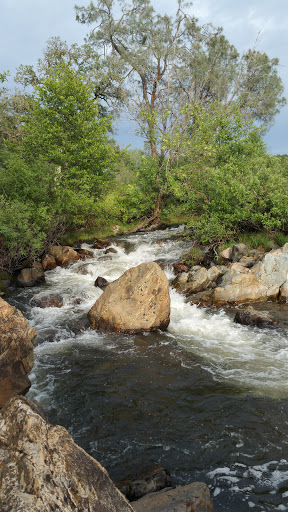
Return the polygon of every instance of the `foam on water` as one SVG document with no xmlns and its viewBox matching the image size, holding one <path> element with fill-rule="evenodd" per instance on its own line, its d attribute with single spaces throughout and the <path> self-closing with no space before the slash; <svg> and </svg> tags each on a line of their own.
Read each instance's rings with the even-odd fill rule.
<svg viewBox="0 0 288 512">
<path fill-rule="evenodd" d="M 196 354 L 209 364 L 210 369 L 217 379 L 228 380 L 241 387 L 245 387 L 256 392 L 265 393 L 277 397 L 286 396 L 288 389 L 288 337 L 270 329 L 261 329 L 242 326 L 234 323 L 224 311 L 210 311 L 187 304 L 184 297 L 171 290 L 171 321 L 169 327 L 169 333 L 175 337 L 180 346 Z"/>
</svg>

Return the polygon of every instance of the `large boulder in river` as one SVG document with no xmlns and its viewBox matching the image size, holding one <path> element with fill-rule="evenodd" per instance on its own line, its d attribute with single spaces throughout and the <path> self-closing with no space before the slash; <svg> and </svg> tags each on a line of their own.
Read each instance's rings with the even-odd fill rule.
<svg viewBox="0 0 288 512">
<path fill-rule="evenodd" d="M 36 337 L 36 332 L 34 328 L 30 327 L 20 311 L 19 311 L 0 298 L 0 408 L 4 406 L 7 401 L 16 394 L 25 394 L 28 390 L 31 384 L 28 375 L 33 366 L 34 358 L 34 347 L 33 342 Z"/>
<path fill-rule="evenodd" d="M 67 430 L 62 427 L 48 424 L 39 407 L 31 401 L 24 398 L 15 397 L 4 407 L 0 413 L 0 512 L 52 512 L 56 511 L 75 512 L 81 511 L 102 512 L 133 512 L 133 509 L 126 499 L 117 489 L 102 466 L 82 449 L 76 445 Z"/>
<path fill-rule="evenodd" d="M 143 263 L 126 271 L 121 277 L 108 285 L 103 293 L 88 313 L 88 317 L 91 325 L 94 329 L 119 333 L 135 333 L 155 330 L 160 329 L 164 330 L 168 327 L 170 318 L 170 306 L 169 285 L 168 280 L 158 264 L 151 262 L 149 263 Z"/>
</svg>

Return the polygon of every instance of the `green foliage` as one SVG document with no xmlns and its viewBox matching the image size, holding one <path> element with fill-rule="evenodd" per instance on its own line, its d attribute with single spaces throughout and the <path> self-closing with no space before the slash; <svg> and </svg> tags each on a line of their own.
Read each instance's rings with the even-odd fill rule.
<svg viewBox="0 0 288 512">
<path fill-rule="evenodd" d="M 10 268 L 20 260 L 25 257 L 33 258 L 41 251 L 47 239 L 63 222 L 60 215 L 62 208 L 62 198 L 55 186 L 53 169 L 41 158 L 31 164 L 26 163 L 17 152 L 2 150 L 0 157 L 0 205 L 1 209 L 0 226 L 0 237 L 1 259 L 0 265 Z"/>
<path fill-rule="evenodd" d="M 288 243 L 288 235 L 286 233 L 278 232 L 276 234 L 275 232 L 274 239 L 275 243 L 281 247 L 287 243 Z"/>
<path fill-rule="evenodd" d="M 97 215 L 97 200 L 107 189 L 112 180 L 116 149 L 111 143 L 109 134 L 110 120 L 101 116 L 99 112 L 99 107 L 93 98 L 91 88 L 84 84 L 72 69 L 63 64 L 55 72 L 53 76 L 45 79 L 41 85 L 36 86 L 34 95 L 30 101 L 30 109 L 28 114 L 22 118 L 21 138 L 18 142 L 8 143 L 0 156 L 0 196 L 2 216 L 0 228 L 2 252 L 8 253 L 12 264 L 25 255 L 30 258 L 41 252 L 46 244 L 69 229 L 85 225 Z"/>
<path fill-rule="evenodd" d="M 109 178 L 109 168 L 108 163 L 112 163 L 113 155 L 109 141 L 108 131 L 111 125 L 110 120 L 99 116 L 99 107 L 92 95 L 92 90 L 84 84 L 81 78 L 77 77 L 76 73 L 63 63 L 52 77 L 45 79 L 42 84 L 36 87 L 34 96 L 29 115 L 24 118 L 23 137 L 23 152 L 31 159 L 40 155 L 44 156 L 49 162 L 60 168 L 59 173 L 60 181 L 66 181 L 88 191 L 92 186 L 96 186 Z"/>
<path fill-rule="evenodd" d="M 277 72 L 278 60 L 269 58 L 265 53 L 249 50 L 241 56 L 225 37 L 222 30 L 211 25 L 200 26 L 197 19 L 185 12 L 186 5 L 180 0 L 174 16 L 157 13 L 149 0 L 134 0 L 126 3 L 115 0 L 97 0 L 86 7 L 76 6 L 76 17 L 79 22 L 93 26 L 87 41 L 99 52 L 101 65 L 107 86 L 122 91 L 116 98 L 121 105 L 138 124 L 138 130 L 146 140 L 146 144 L 154 161 L 153 166 L 157 171 L 154 175 L 153 191 L 157 190 L 154 206 L 154 214 L 158 213 L 168 196 L 169 182 L 173 180 L 172 172 L 179 163 L 179 147 L 184 148 L 187 137 L 187 129 L 191 128 L 191 108 L 194 116 L 198 107 L 202 118 L 204 112 L 212 111 L 215 102 L 225 108 L 228 116 L 231 103 L 236 102 L 246 118 L 255 119 L 268 126 L 286 101 L 283 97 L 283 84 Z M 209 156 L 208 151 L 203 147 L 202 152 Z M 220 153 L 225 160 L 224 148 Z M 178 193 L 176 189 L 176 182 L 174 182 L 174 193 Z"/>
<path fill-rule="evenodd" d="M 185 254 L 183 258 L 182 257 L 182 262 L 186 265 L 190 267 L 197 265 L 201 265 L 204 259 L 204 257 L 203 253 L 200 248 L 200 247 L 195 246 L 190 249 L 189 253 Z"/>
</svg>

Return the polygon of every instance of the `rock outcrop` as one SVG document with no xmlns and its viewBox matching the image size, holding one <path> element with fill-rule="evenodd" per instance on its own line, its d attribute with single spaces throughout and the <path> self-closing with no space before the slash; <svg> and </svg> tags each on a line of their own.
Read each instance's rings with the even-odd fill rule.
<svg viewBox="0 0 288 512">
<path fill-rule="evenodd" d="M 53 512 L 57 511 L 74 512 L 101 512 L 133 512 L 133 509 L 126 499 L 118 490 L 110 479 L 105 469 L 94 459 L 78 446 L 74 442 L 65 428 L 48 424 L 35 404 L 25 398 L 14 397 L 0 412 L 0 512 Z"/>
<path fill-rule="evenodd" d="M 0 409 L 12 397 L 18 394 L 25 394 L 28 390 L 31 384 L 28 375 L 33 366 L 34 358 L 34 347 L 33 343 L 36 337 L 36 332 L 34 328 L 30 327 L 20 311 L 19 311 L 0 298 Z"/>
<path fill-rule="evenodd" d="M 210 497 L 209 489 L 205 483 L 196 482 L 194 483 L 172 489 L 165 489 L 156 493 L 149 494 L 132 503 L 136 512 L 194 512 L 213 512 L 214 510 L 213 504 Z"/>
<path fill-rule="evenodd" d="M 208 270 L 204 267 L 198 265 L 193 267 L 189 272 L 184 272 L 177 275 L 173 282 L 173 286 L 180 292 L 187 296 L 189 296 L 193 294 L 197 294 L 204 291 L 217 281 L 217 280 L 223 273 L 227 272 L 227 268 L 223 266 L 212 266 Z"/>
<path fill-rule="evenodd" d="M 131 333 L 146 332 L 158 329 L 164 330 L 168 327 L 170 318 L 170 307 L 169 284 L 167 279 L 164 273 L 156 263 L 153 262 L 149 263 L 143 263 L 126 271 L 121 277 L 108 285 L 103 293 L 88 313 L 88 317 L 92 328 L 107 331 L 119 333 Z"/>
<path fill-rule="evenodd" d="M 276 299 L 281 292 L 284 301 L 286 287 L 288 282 L 288 244 L 285 244 L 282 249 L 273 250 L 266 254 L 264 258 L 249 269 L 241 265 L 241 260 L 237 263 L 232 264 L 223 277 L 219 287 L 214 290 L 213 297 L 213 303 L 218 306 L 226 304 L 239 304 L 247 302 L 253 302 L 264 301 L 270 299 Z"/>
<path fill-rule="evenodd" d="M 234 263 L 224 275 L 220 284 L 213 292 L 213 303 L 217 306 L 221 306 L 225 304 L 238 304 L 250 301 L 254 302 L 267 300 L 267 289 L 263 283 L 261 283 L 254 273 L 245 267 L 244 267 L 238 263 Z"/>
</svg>

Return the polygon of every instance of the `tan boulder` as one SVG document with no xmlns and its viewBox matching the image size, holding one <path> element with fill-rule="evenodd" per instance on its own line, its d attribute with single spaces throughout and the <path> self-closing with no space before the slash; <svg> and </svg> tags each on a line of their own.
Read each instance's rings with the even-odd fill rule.
<svg viewBox="0 0 288 512">
<path fill-rule="evenodd" d="M 143 263 L 126 271 L 121 277 L 108 285 L 103 293 L 88 313 L 89 321 L 93 329 L 98 329 L 102 331 L 133 333 L 149 331 L 159 329 L 165 330 L 168 327 L 170 318 L 170 307 L 169 284 L 165 275 L 157 263 L 151 262 L 149 263 Z"/>
<path fill-rule="evenodd" d="M 42 266 L 45 271 L 48 270 L 53 270 L 57 265 L 56 259 L 50 254 L 45 254 L 43 258 L 42 259 Z"/>
<path fill-rule="evenodd" d="M 133 503 L 133 506 L 136 512 L 182 512 L 187 512 L 191 511 L 200 512 L 213 512 L 214 508 L 211 499 L 208 487 L 205 483 L 197 482 L 178 487 L 174 489 L 165 489 L 161 491 L 147 495 Z"/>
<path fill-rule="evenodd" d="M 252 302 L 263 301 L 267 300 L 267 288 L 252 274 L 243 274 L 237 278 L 237 283 L 236 280 L 229 285 L 215 288 L 213 292 L 213 303 L 217 306 L 221 306 L 225 304 L 238 304 L 248 302 Z"/>
<path fill-rule="evenodd" d="M 88 511 L 115 512 L 134 512 L 132 508 L 126 499 L 116 488 L 105 469 L 74 442 L 67 430 L 62 427 L 49 425 L 41 414 L 39 408 L 33 402 L 22 397 L 14 397 L 0 413 L 0 512 L 52 512 L 56 510 L 66 512 Z"/>
<path fill-rule="evenodd" d="M 224 249 L 220 254 L 224 259 L 231 260 L 232 262 L 232 247 L 227 247 L 229 248 Z"/>
<path fill-rule="evenodd" d="M 0 298 L 0 408 L 3 407 L 8 400 L 15 395 L 27 392 L 31 384 L 27 375 L 31 370 L 33 366 L 34 356 L 34 347 L 33 342 L 36 337 L 36 332 L 34 328 L 30 327 L 20 311 L 19 311 Z"/>
<path fill-rule="evenodd" d="M 79 255 L 72 247 L 68 246 L 50 246 L 47 252 L 47 253 L 55 258 L 57 265 L 63 266 L 67 265 L 70 261 L 76 261 L 80 259 Z"/>
<path fill-rule="evenodd" d="M 45 278 L 43 269 L 41 268 L 43 267 L 39 268 L 35 267 L 37 268 L 25 268 L 21 270 L 17 277 L 17 285 L 21 287 L 31 287 L 39 285 L 45 282 Z"/>
</svg>

